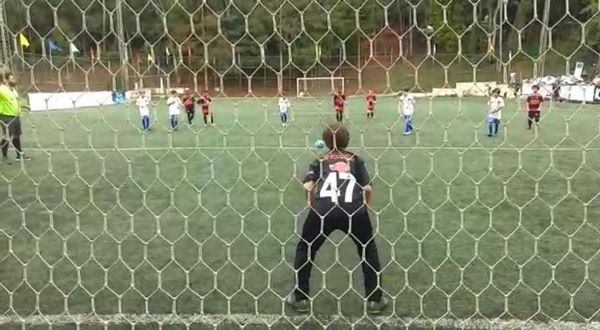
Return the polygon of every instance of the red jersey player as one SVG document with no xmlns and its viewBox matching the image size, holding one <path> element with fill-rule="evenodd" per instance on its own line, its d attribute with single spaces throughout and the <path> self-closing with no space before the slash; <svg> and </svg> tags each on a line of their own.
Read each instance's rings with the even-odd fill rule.
<svg viewBox="0 0 600 330">
<path fill-rule="evenodd" d="M 207 91 L 205 91 L 202 96 L 200 96 L 197 103 L 201 105 L 203 116 L 204 121 L 207 126 L 208 124 L 208 119 L 210 116 L 210 124 L 214 126 L 214 120 L 213 113 L 211 109 L 212 100 Z"/>
<path fill-rule="evenodd" d="M 334 92 L 333 101 L 334 109 L 336 113 L 336 119 L 339 123 L 343 121 L 343 115 L 345 103 L 346 98 L 342 90 L 337 90 L 339 91 Z"/>
<path fill-rule="evenodd" d="M 189 124 L 191 125 L 195 115 L 194 103 L 195 103 L 194 95 L 191 92 L 189 88 L 186 88 L 181 98 L 182 102 L 184 106 L 188 121 Z"/>
<path fill-rule="evenodd" d="M 375 93 L 371 90 L 369 90 L 366 99 L 367 118 L 373 118 L 376 101 L 377 97 Z"/>
<path fill-rule="evenodd" d="M 533 93 L 527 97 L 528 122 L 528 129 L 531 129 L 533 123 L 535 120 L 536 126 L 538 122 L 539 124 L 540 116 L 541 106 L 544 101 L 543 96 L 539 92 L 539 87 L 536 85 L 532 86 Z"/>
</svg>

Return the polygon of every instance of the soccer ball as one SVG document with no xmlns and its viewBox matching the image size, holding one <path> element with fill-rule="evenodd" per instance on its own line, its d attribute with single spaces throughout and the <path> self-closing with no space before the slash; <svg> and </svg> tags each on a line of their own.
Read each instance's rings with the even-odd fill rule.
<svg viewBox="0 0 600 330">
<path fill-rule="evenodd" d="M 324 141 L 319 139 L 319 140 L 316 141 L 314 145 L 315 145 L 316 148 L 321 149 L 325 147 L 325 143 Z"/>
<path fill-rule="evenodd" d="M 305 93 L 301 91 L 299 94 L 299 97 L 304 97 L 305 95 Z"/>
</svg>

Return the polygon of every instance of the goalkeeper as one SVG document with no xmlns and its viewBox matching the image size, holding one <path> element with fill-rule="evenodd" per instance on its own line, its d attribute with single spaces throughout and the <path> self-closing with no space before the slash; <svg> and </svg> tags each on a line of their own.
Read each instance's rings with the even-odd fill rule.
<svg viewBox="0 0 600 330">
<path fill-rule="evenodd" d="M 360 258 L 364 278 L 365 294 L 368 300 L 367 308 L 369 313 L 378 314 L 387 306 L 387 300 L 382 296 L 379 257 L 367 208 L 372 190 L 368 173 L 362 160 L 357 156 L 345 150 L 349 142 L 349 134 L 346 128 L 338 123 L 326 128 L 323 133 L 323 139 L 329 150 L 326 154 L 311 164 L 305 178 L 304 188 L 308 191 L 308 203 L 311 209 L 305 221 L 296 251 L 294 267 L 297 273 L 297 285 L 294 292 L 287 298 L 287 303 L 298 312 L 308 312 L 309 283 L 313 260 L 318 250 L 325 241 L 327 236 L 337 229 L 349 234 L 355 244 Z"/>
</svg>

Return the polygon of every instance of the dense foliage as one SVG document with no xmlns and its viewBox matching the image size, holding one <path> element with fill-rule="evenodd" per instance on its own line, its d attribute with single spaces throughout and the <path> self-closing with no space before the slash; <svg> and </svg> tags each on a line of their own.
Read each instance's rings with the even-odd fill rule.
<svg viewBox="0 0 600 330">
<path fill-rule="evenodd" d="M 246 61 L 243 66 L 248 67 L 260 60 L 262 43 L 267 61 L 272 58 L 274 65 L 292 56 L 296 65 L 310 65 L 317 55 L 324 58 L 332 57 L 355 56 L 359 50 L 360 39 L 375 38 L 380 32 L 394 33 L 406 40 L 410 39 L 412 52 L 422 53 L 426 51 L 428 36 L 434 40 L 438 52 L 472 54 L 503 50 L 504 54 L 517 53 L 521 43 L 523 52 L 537 57 L 544 17 L 545 3 L 550 3 L 547 25 L 551 27 L 550 46 L 568 57 L 583 43 L 590 54 L 600 48 L 600 19 L 598 13 L 598 0 L 536 0 L 459 0 L 296 0 L 292 1 L 272 0 L 77 0 L 13 0 L 4 2 L 7 25 L 13 36 L 22 30 L 32 41 L 31 52 L 40 52 L 42 47 L 39 40 L 52 39 L 63 45 L 72 39 L 82 48 L 97 47 L 107 53 L 116 52 L 118 48 L 118 24 L 122 21 L 124 38 L 129 52 L 146 54 L 151 44 L 159 57 L 164 55 L 167 47 L 177 54 L 192 52 L 210 62 Z"/>
</svg>

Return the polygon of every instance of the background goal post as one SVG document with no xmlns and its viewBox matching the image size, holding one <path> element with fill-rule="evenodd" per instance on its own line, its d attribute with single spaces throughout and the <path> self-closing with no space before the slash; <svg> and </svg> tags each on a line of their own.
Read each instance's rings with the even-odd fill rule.
<svg viewBox="0 0 600 330">
<path fill-rule="evenodd" d="M 322 96 L 331 95 L 334 90 L 341 90 L 345 92 L 345 77 L 301 77 L 296 79 L 296 85 L 297 97 Z"/>
</svg>

